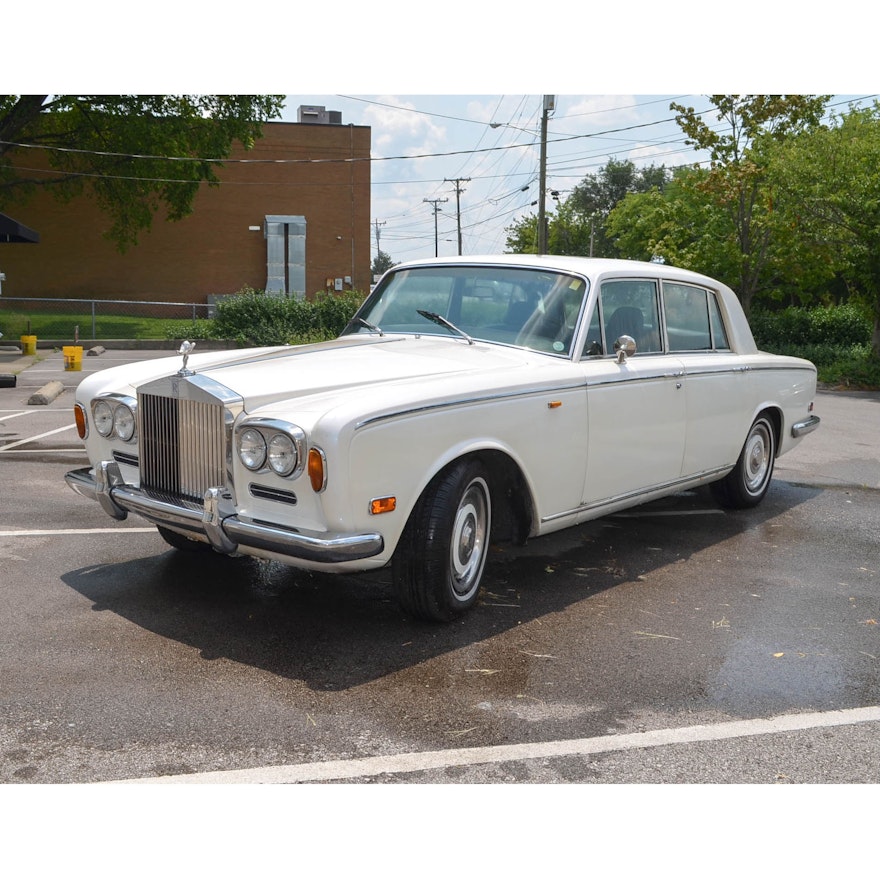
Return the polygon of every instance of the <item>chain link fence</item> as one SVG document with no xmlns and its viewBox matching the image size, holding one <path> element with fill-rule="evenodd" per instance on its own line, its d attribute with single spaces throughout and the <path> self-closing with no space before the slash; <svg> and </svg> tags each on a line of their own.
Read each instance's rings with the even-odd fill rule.
<svg viewBox="0 0 880 880">
<path fill-rule="evenodd" d="M 72 341 L 76 339 L 100 341 L 119 339 L 123 340 L 166 339 L 176 337 L 175 327 L 188 328 L 195 321 L 211 317 L 214 309 L 211 304 L 85 299 L 23 298 L 0 296 L 0 329 L 6 342 L 15 342 L 23 335 L 33 335 L 42 340 Z"/>
</svg>

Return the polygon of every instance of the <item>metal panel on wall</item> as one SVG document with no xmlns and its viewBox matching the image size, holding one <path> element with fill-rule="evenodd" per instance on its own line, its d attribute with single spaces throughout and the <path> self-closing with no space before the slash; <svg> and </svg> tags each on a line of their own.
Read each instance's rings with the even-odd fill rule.
<svg viewBox="0 0 880 880">
<path fill-rule="evenodd" d="M 301 215 L 266 215 L 265 220 L 264 232 L 267 243 L 267 293 L 290 294 L 301 298 L 305 296 L 306 280 L 306 218 Z"/>
</svg>

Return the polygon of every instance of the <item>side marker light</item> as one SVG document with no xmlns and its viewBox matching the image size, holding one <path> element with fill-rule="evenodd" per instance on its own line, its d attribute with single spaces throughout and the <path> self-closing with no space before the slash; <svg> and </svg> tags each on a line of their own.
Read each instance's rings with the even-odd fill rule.
<svg viewBox="0 0 880 880">
<path fill-rule="evenodd" d="M 394 511 L 396 508 L 396 497 L 390 495 L 389 497 L 373 499 L 370 504 L 370 513 L 373 515 L 377 515 Z"/>
</svg>

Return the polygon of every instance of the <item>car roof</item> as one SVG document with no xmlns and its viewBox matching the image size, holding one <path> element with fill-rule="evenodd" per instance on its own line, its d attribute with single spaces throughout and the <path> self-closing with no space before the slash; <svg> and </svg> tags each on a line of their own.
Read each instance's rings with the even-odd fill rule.
<svg viewBox="0 0 880 880">
<path fill-rule="evenodd" d="M 466 265 L 529 268 L 575 273 L 590 279 L 591 283 L 603 278 L 658 278 L 701 286 L 714 290 L 719 294 L 727 320 L 731 346 L 738 353 L 745 354 L 757 351 L 753 336 L 738 299 L 733 290 L 722 282 L 705 275 L 663 263 L 618 259 L 549 255 L 491 254 L 431 258 L 403 263 L 393 267 L 388 273 L 420 267 Z"/>
<path fill-rule="evenodd" d="M 572 256 L 513 254 L 489 254 L 430 258 L 406 262 L 393 267 L 394 270 L 415 268 L 421 266 L 462 265 L 486 265 L 546 269 L 579 273 L 589 277 L 601 275 L 640 275 L 671 278 L 708 285 L 714 288 L 725 287 L 722 283 L 708 276 L 662 263 L 631 260 Z"/>
</svg>

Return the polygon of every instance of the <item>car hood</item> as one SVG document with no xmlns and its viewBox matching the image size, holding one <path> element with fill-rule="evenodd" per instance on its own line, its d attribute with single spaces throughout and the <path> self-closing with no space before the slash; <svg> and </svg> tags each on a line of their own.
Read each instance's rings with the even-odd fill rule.
<svg viewBox="0 0 880 880">
<path fill-rule="evenodd" d="M 431 336 L 375 336 L 355 335 L 317 344 L 201 353 L 189 357 L 188 370 L 219 383 L 243 399 L 247 412 L 268 408 L 281 412 L 294 400 L 298 411 L 324 411 L 342 403 L 355 401 L 365 408 L 393 400 L 398 402 L 436 399 L 492 388 L 539 387 L 543 382 L 554 383 L 571 376 L 572 365 L 568 359 L 495 344 L 477 343 L 470 345 L 462 338 Z M 77 399 L 85 403 L 97 394 L 113 392 L 134 395 L 141 386 L 161 378 L 179 375 L 184 363 L 180 355 L 142 361 L 98 371 L 85 378 L 77 388 Z"/>
<path fill-rule="evenodd" d="M 242 396 L 249 412 L 280 402 L 295 400 L 302 407 L 330 396 L 337 399 L 353 393 L 362 394 L 369 388 L 416 387 L 420 395 L 429 396 L 431 386 L 442 386 L 446 392 L 453 387 L 479 387 L 489 381 L 487 374 L 504 372 L 511 381 L 517 372 L 539 361 L 559 363 L 557 359 L 533 354 L 519 349 L 477 343 L 473 345 L 454 338 L 392 336 L 379 338 L 345 337 L 326 344 L 236 354 L 222 362 L 200 365 L 193 359 L 190 367 Z M 460 381 L 449 380 L 457 375 Z M 523 371 L 522 381 L 528 380 Z"/>
</svg>

